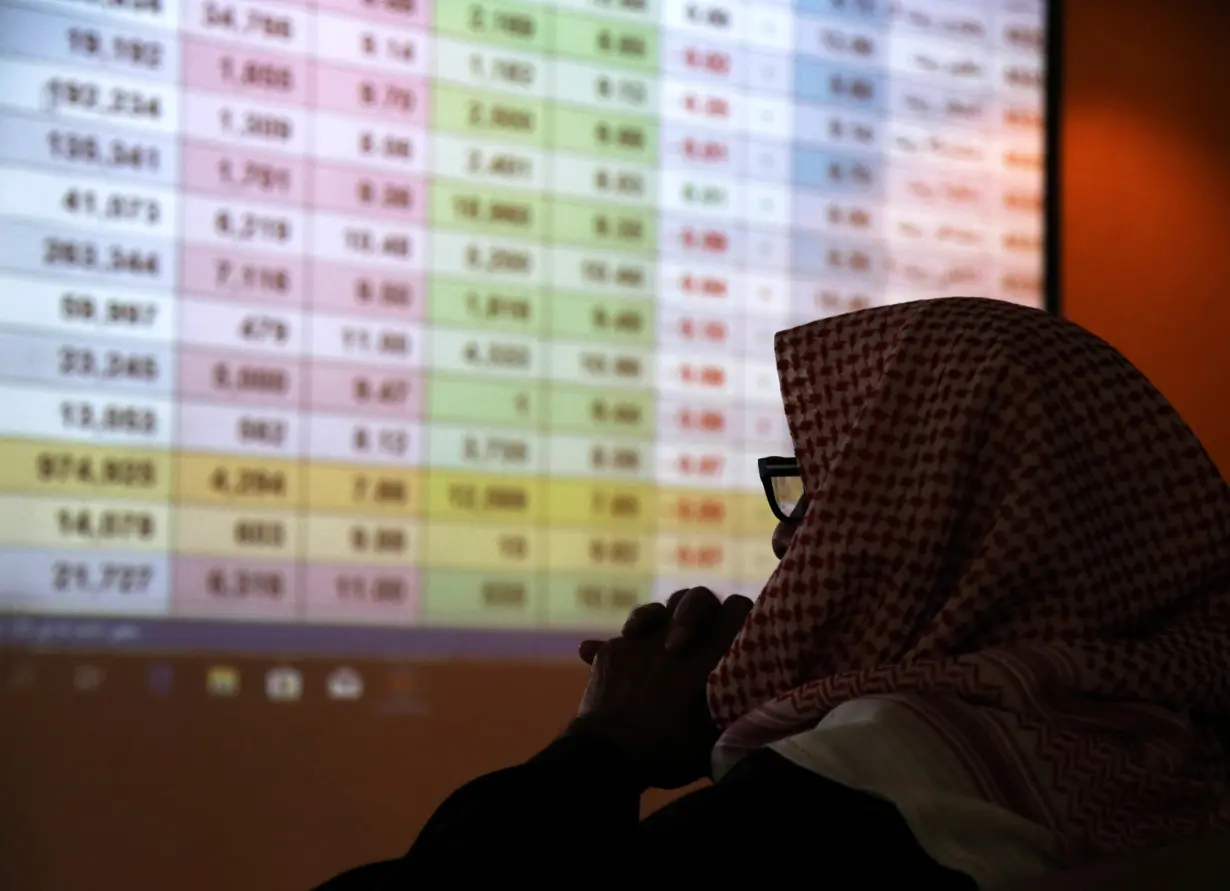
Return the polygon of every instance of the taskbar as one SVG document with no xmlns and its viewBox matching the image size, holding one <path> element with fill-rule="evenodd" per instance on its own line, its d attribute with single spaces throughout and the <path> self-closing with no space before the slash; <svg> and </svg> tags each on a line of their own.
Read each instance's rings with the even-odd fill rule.
<svg viewBox="0 0 1230 891">
<path fill-rule="evenodd" d="M 257 654 L 404 659 L 560 659 L 576 657 L 578 642 L 585 637 L 609 637 L 612 631 L 507 629 L 317 625 L 164 618 L 64 615 L 0 614 L 0 648 L 26 650 L 114 651 L 118 653 Z"/>
</svg>

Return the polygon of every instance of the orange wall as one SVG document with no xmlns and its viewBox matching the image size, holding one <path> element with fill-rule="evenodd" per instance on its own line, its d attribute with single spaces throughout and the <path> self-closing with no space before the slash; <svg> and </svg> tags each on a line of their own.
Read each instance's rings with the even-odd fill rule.
<svg viewBox="0 0 1230 891">
<path fill-rule="evenodd" d="M 340 867 L 402 850 L 436 802 L 468 777 L 528 755 L 564 722 L 584 680 L 579 667 L 455 665 L 424 667 L 422 685 L 426 716 L 342 721 L 308 704 L 281 710 L 257 698 L 232 706 L 180 698 L 153 704 L 146 698 L 40 699 L 0 715 L 0 888 L 42 889 L 112 887 L 301 889 Z M 1230 468 L 1230 420 L 1217 385 L 1230 379 L 1230 301 L 1222 297 L 1230 276 L 1230 255 L 1221 252 L 1230 235 L 1230 119 L 1218 85 L 1229 82 L 1230 12 L 1220 0 L 1072 0 L 1068 22 L 1063 284 L 1068 314 L 1119 346 L 1171 397 L 1224 468 Z"/>
</svg>

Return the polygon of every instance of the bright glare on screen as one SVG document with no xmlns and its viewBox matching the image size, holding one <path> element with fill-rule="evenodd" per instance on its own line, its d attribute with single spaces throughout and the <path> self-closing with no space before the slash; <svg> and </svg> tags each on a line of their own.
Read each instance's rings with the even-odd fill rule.
<svg viewBox="0 0 1230 891">
<path fill-rule="evenodd" d="M 0 599 L 10 635 L 73 617 L 124 617 L 130 634 L 211 647 L 262 622 L 270 645 L 307 628 L 320 643 L 358 628 L 497 629 L 510 633 L 612 625 L 634 604 L 695 583 L 754 596 L 775 565 L 767 539 L 774 522 L 757 476 L 757 457 L 791 453 L 773 364 L 773 332 L 814 318 L 905 300 L 966 293 L 1042 305 L 1044 3 L 1015 0 L 539 0 L 2 0 L 0 15 Z"/>
</svg>

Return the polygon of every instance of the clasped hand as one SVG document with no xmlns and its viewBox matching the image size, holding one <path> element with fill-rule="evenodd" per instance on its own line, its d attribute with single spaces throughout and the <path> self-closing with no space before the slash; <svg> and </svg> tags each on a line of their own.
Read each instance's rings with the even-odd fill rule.
<svg viewBox="0 0 1230 891">
<path fill-rule="evenodd" d="M 736 595 L 721 601 L 705 587 L 678 591 L 666 602 L 640 605 L 630 615 L 618 637 L 606 641 L 586 640 L 580 646 L 580 657 L 592 667 L 576 720 L 569 725 L 569 732 L 594 734 L 618 746 L 641 775 L 646 786 L 668 789 L 678 788 L 708 775 L 710 753 L 719 733 L 709 714 L 706 698 L 706 679 L 734 639 L 752 607 L 752 600 Z"/>
</svg>

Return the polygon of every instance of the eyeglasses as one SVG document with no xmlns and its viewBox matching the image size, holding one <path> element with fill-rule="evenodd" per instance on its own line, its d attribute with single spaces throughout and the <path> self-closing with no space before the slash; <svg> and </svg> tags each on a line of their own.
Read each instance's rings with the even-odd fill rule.
<svg viewBox="0 0 1230 891">
<path fill-rule="evenodd" d="M 795 458 L 779 457 L 762 457 L 758 461 L 759 474 L 773 514 L 781 521 L 788 522 L 798 519 L 806 505 L 806 496 L 798 462 Z"/>
</svg>

